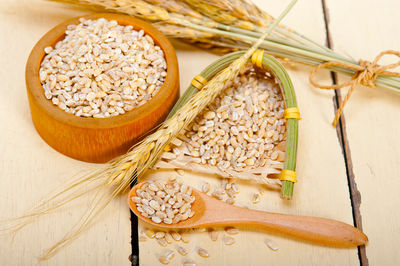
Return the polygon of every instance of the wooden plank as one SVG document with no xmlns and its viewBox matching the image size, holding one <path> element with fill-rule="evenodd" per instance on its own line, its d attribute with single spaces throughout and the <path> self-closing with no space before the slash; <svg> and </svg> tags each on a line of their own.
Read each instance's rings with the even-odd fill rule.
<svg viewBox="0 0 400 266">
<path fill-rule="evenodd" d="M 330 127 L 329 122 L 333 113 L 333 107 L 332 102 L 333 92 L 324 92 L 311 88 L 308 82 L 308 75 L 311 69 L 306 67 L 299 66 L 288 71 L 293 81 L 303 119 L 300 123 L 298 161 L 298 171 L 299 181 L 296 185 L 294 199 L 290 202 L 284 202 L 276 191 L 265 191 L 260 203 L 256 205 L 250 203 L 252 193 L 259 191 L 257 185 L 245 183 L 240 183 L 241 191 L 237 200 L 237 205 L 269 211 L 294 214 L 319 216 L 339 220 L 352 224 L 352 213 L 347 182 L 345 166 L 340 147 L 335 131 Z M 190 257 L 200 265 L 358 265 L 357 249 L 337 249 L 313 245 L 266 232 L 246 230 L 242 228 L 242 232 L 236 238 L 236 243 L 232 246 L 224 246 L 221 241 L 212 242 L 205 232 L 198 232 L 191 235 L 189 244 L 180 244 L 190 250 Z M 284 21 L 286 25 L 292 25 L 295 29 L 323 44 L 326 39 L 322 8 L 320 1 L 309 1 L 300 1 Z M 178 59 L 180 64 L 181 78 L 181 92 L 185 89 L 191 79 L 207 65 L 214 61 L 216 57 L 197 50 L 189 50 L 184 45 L 184 50 L 178 49 Z M 186 172 L 182 178 L 172 171 L 158 171 L 150 174 L 142 179 L 155 178 L 166 178 L 172 175 L 177 176 L 180 180 L 197 188 L 205 180 L 215 185 L 219 182 L 217 178 Z M 166 249 L 157 244 L 153 239 L 139 243 L 140 258 L 140 265 L 158 265 L 157 257 Z M 266 1 L 255 1 L 260 7 L 276 16 L 288 2 Z M 274 252 L 267 248 L 264 243 L 265 237 L 274 240 L 280 247 L 280 251 Z M 205 247 L 210 253 L 210 259 L 200 258 L 195 252 L 196 247 Z M 184 258 L 177 254 L 173 261 L 174 265 L 182 262 Z M 325 75 L 322 82 L 330 82 L 330 75 Z M 140 222 L 138 231 L 143 231 L 146 225 Z M 175 249 L 176 243 L 174 243 L 167 248 Z M 305 14 L 307 19 L 303 19 Z"/>
<path fill-rule="evenodd" d="M 57 152 L 48 146 L 39 136 L 33 126 L 30 116 L 25 86 L 25 64 L 30 51 L 39 38 L 52 27 L 69 18 L 83 14 L 83 12 L 71 9 L 66 6 L 46 1 L 17 1 L 8 0 L 0 2 L 0 53 L 2 65 L 0 72 L 1 87 L 0 122 L 1 127 L 0 134 L 0 207 L 1 211 L 0 219 L 14 217 L 21 214 L 58 186 L 80 171 L 97 165 L 83 163 L 69 158 Z M 93 227 L 51 259 L 40 265 L 130 265 L 128 258 L 131 253 L 129 212 L 125 197 L 120 198 L 98 219 Z M 87 204 L 87 197 L 62 210 L 53 215 L 49 215 L 22 230 L 13 241 L 8 237 L 0 237 L 0 265 L 34 265 L 39 255 L 62 237 L 77 220 Z"/>
<path fill-rule="evenodd" d="M 346 122 L 344 115 L 338 122 L 336 129 L 337 133 L 342 149 L 346 165 L 346 170 L 347 178 L 349 186 L 353 217 L 353 223 L 355 227 L 362 231 L 363 230 L 362 223 L 362 219 L 360 211 L 360 206 L 361 202 L 360 193 L 358 189 L 355 181 L 351 155 L 349 144 L 347 137 L 347 133 Z M 329 26 L 329 14 L 328 9 L 326 5 L 326 1 L 322 0 L 323 9 L 324 13 L 326 29 L 327 39 L 327 46 L 332 49 L 333 48 L 333 44 Z M 361 265 L 368 265 L 368 260 L 366 254 L 366 249 L 365 245 L 358 247 L 358 254 Z M 335 93 L 334 102 L 335 111 L 336 113 L 339 107 L 342 102 L 341 91 L 336 89 Z M 331 71 L 331 75 L 333 84 L 337 84 L 337 73 L 332 73 Z"/>
<path fill-rule="evenodd" d="M 396 125 L 400 120 L 397 114 L 400 110 L 398 96 L 383 89 L 373 89 L 359 86 L 353 94 L 345 110 L 347 138 L 352 159 L 348 163 L 350 171 L 354 173 L 354 181 L 361 195 L 360 202 L 360 210 L 363 230 L 369 237 L 369 242 L 366 248 L 366 255 L 368 260 L 363 260 L 364 264 L 378 265 L 399 264 L 400 258 L 396 246 L 400 234 L 397 223 L 400 215 L 394 198 L 400 186 L 400 181 L 396 178 L 400 172 L 399 162 L 400 154 L 399 150 L 400 144 L 396 138 L 400 132 Z M 393 33 L 397 32 L 396 12 L 400 6 L 400 2 L 387 0 L 378 2 L 370 0 L 364 1 L 359 0 L 346 2 L 326 0 L 330 21 L 329 25 L 334 49 L 350 55 L 356 59 L 373 60 L 381 51 L 389 49 L 399 50 L 399 37 Z M 382 63 L 394 62 L 389 58 L 383 58 Z M 338 75 L 338 83 L 342 82 L 347 78 Z M 342 95 L 347 92 L 343 90 Z"/>
</svg>

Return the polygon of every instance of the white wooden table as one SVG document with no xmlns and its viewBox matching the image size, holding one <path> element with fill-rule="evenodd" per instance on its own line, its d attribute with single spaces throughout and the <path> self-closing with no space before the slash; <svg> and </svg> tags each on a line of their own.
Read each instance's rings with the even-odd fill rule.
<svg viewBox="0 0 400 266">
<path fill-rule="evenodd" d="M 209 260 L 193 256 L 200 265 L 367 265 L 399 265 L 400 213 L 397 203 L 400 186 L 400 142 L 397 138 L 400 134 L 400 97 L 381 89 L 357 88 L 344 112 L 345 118 L 336 130 L 330 126 L 335 110 L 335 100 L 338 94 L 332 91 L 322 91 L 311 86 L 308 82 L 309 67 L 288 68 L 294 84 L 302 117 L 299 134 L 298 169 L 299 182 L 295 185 L 295 198 L 289 203 L 282 201 L 277 192 L 270 191 L 263 194 L 261 203 L 250 207 L 277 212 L 326 217 L 357 225 L 369 236 L 369 243 L 365 248 L 337 249 L 308 244 L 276 235 L 253 231 L 242 231 L 235 245 L 228 247 L 209 241 L 207 235 L 199 233 L 187 246 L 193 248 L 206 243 L 211 254 Z M 36 132 L 31 121 L 25 88 L 24 73 L 25 64 L 30 51 L 39 38 L 52 27 L 66 19 L 86 13 L 85 11 L 54 3 L 38 0 L 1 0 L 0 5 L 0 78 L 1 82 L 0 129 L 0 219 L 17 216 L 80 170 L 96 166 L 65 157 L 48 146 Z M 400 2 L 388 0 L 377 1 L 371 0 L 301 0 L 283 22 L 316 41 L 327 44 L 340 52 L 351 55 L 356 59 L 361 58 L 371 60 L 381 51 L 389 49 L 399 50 L 398 13 Z M 93 227 L 51 259 L 41 265 L 130 265 L 129 257 L 132 253 L 130 216 L 125 197 L 120 197 L 96 223 Z M 61 237 L 77 218 L 87 203 L 83 198 L 80 202 L 53 215 L 49 215 L 22 230 L 13 241 L 8 237 L 0 237 L 0 265 L 34 265 L 41 252 Z M 219 57 L 183 44 L 175 43 L 180 66 L 181 88 L 182 93 L 193 76 Z M 139 244 L 139 259 L 141 265 L 155 265 L 159 247 L 150 240 Z M 276 17 L 289 1 L 269 1 L 257 0 L 256 4 Z M 196 187 L 205 177 L 186 173 L 181 179 Z M 244 205 L 249 194 L 258 188 L 246 184 L 237 203 Z M 273 239 L 281 248 L 275 253 L 262 244 L 265 237 Z M 333 82 L 329 73 L 324 73 L 322 81 L 328 84 Z M 152 172 L 146 178 L 173 174 Z M 214 179 L 207 178 L 211 182 L 218 182 Z M 344 80 L 340 75 L 338 81 Z M 139 224 L 140 231 L 144 225 Z M 173 262 L 179 265 L 178 259 Z"/>
</svg>

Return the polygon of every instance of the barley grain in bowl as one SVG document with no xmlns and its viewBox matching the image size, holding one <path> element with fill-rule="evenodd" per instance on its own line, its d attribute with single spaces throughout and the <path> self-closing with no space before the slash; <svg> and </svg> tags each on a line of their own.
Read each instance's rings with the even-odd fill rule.
<svg viewBox="0 0 400 266">
<path fill-rule="evenodd" d="M 152 98 L 161 87 L 167 74 L 166 70 L 167 66 L 162 49 L 154 43 L 153 38 L 142 30 L 135 30 L 132 25 L 119 25 L 117 21 L 101 18 L 93 20 L 81 18 L 78 25 L 72 24 L 67 26 L 64 39 L 58 42 L 54 49 L 50 45 L 44 49 L 46 55 L 42 61 L 39 74 L 46 98 L 50 100 L 61 109 L 76 116 L 101 118 L 123 114 L 143 104 Z"/>
<path fill-rule="evenodd" d="M 174 48 L 166 37 L 156 29 L 142 20 L 125 15 L 106 13 L 98 13 L 68 20 L 56 26 L 43 36 L 34 47 L 28 59 L 26 70 L 26 83 L 33 123 L 39 134 L 51 147 L 68 156 L 79 160 L 102 163 L 124 153 L 151 130 L 164 120 L 179 97 L 179 75 L 177 59 Z"/>
</svg>

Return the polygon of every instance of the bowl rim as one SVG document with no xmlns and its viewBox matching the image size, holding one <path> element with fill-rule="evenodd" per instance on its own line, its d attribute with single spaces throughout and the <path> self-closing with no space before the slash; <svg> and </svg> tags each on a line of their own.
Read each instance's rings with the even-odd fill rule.
<svg viewBox="0 0 400 266">
<path fill-rule="evenodd" d="M 111 13 L 97 13 L 75 17 L 67 20 L 59 24 L 47 32 L 36 44 L 32 50 L 27 61 L 25 72 L 26 85 L 27 91 L 31 99 L 36 102 L 41 109 L 48 115 L 63 123 L 77 127 L 91 129 L 120 127 L 129 124 L 135 120 L 143 119 L 163 104 L 168 97 L 172 97 L 177 81 L 179 84 L 178 69 L 178 64 L 174 47 L 172 45 L 165 35 L 148 23 L 142 20 L 126 15 Z M 92 19 L 104 18 L 108 20 L 115 20 L 121 25 L 132 25 L 135 30 L 143 29 L 145 33 L 151 36 L 156 44 L 163 50 L 167 66 L 167 74 L 164 83 L 155 95 L 148 101 L 132 110 L 120 115 L 105 118 L 79 117 L 62 110 L 45 97 L 39 76 L 39 71 L 41 63 L 45 55 L 44 48 L 50 46 L 54 47 L 57 42 L 64 39 L 67 26 L 73 24 L 79 24 L 79 18 Z"/>
</svg>

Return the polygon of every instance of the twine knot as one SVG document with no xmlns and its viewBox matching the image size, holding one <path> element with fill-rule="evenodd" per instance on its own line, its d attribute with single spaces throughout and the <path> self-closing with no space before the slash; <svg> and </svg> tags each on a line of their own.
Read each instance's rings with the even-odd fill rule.
<svg viewBox="0 0 400 266">
<path fill-rule="evenodd" d="M 310 74 L 309 79 L 310 83 L 314 86 L 323 89 L 338 89 L 350 86 L 350 88 L 342 103 L 340 105 L 337 111 L 334 119 L 332 125 L 335 127 L 343 111 L 344 107 L 350 98 L 350 97 L 357 85 L 362 85 L 367 86 L 372 88 L 376 88 L 375 79 L 380 75 L 400 77 L 400 73 L 398 73 L 387 71 L 389 69 L 393 69 L 400 66 L 400 59 L 397 63 L 385 65 L 379 65 L 378 63 L 381 58 L 385 55 L 394 55 L 400 58 L 400 52 L 392 50 L 388 50 L 382 52 L 371 62 L 364 60 L 359 60 L 359 65 L 356 65 L 344 62 L 338 62 L 332 61 L 318 65 L 313 70 Z M 322 85 L 316 82 L 314 79 L 315 74 L 321 69 L 331 67 L 337 67 L 346 68 L 352 70 L 355 72 L 350 81 L 339 84 L 329 85 Z"/>
</svg>

